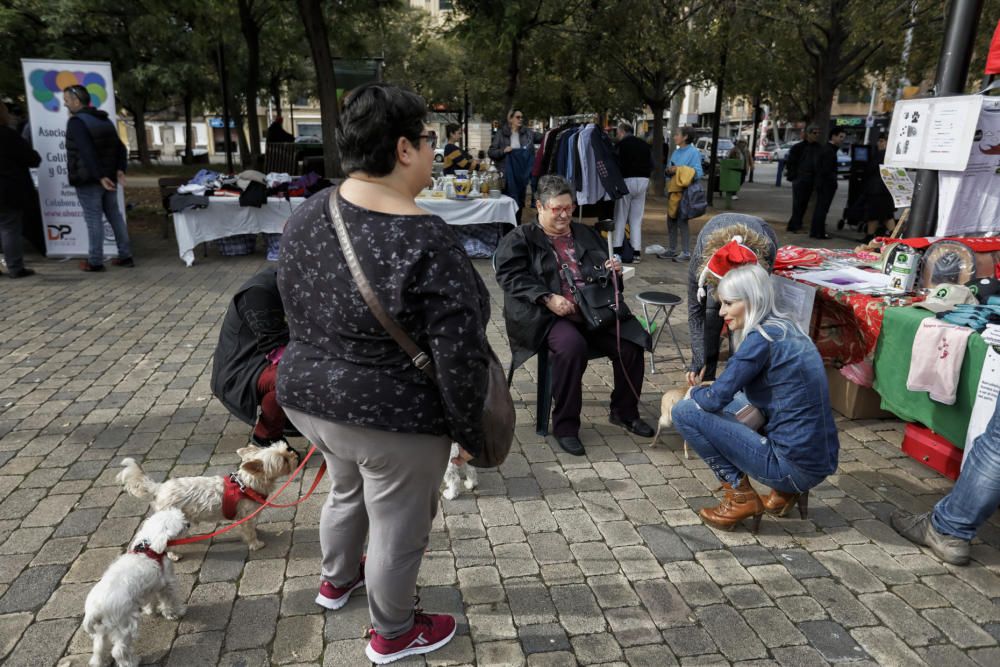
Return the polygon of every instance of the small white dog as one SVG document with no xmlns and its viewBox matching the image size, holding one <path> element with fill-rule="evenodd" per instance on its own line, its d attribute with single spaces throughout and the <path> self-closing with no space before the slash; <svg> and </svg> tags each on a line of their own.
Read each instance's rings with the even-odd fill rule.
<svg viewBox="0 0 1000 667">
<path fill-rule="evenodd" d="M 191 522 L 204 521 L 216 522 L 226 518 L 239 519 L 251 514 L 260 504 L 245 493 L 265 498 L 270 494 L 277 480 L 292 473 L 298 465 L 298 454 L 283 441 L 279 441 L 264 449 L 253 444 L 236 451 L 242 461 L 237 471 L 228 476 L 231 482 L 224 476 L 183 477 L 157 483 L 147 476 L 132 458 L 122 460 L 123 471 L 116 477 L 128 493 L 138 498 L 149 500 L 155 512 L 172 506 L 181 509 Z M 254 518 L 238 526 L 243 539 L 252 552 L 266 545 L 257 538 Z M 250 490 L 238 495 L 235 504 L 235 516 L 224 516 L 224 500 L 228 486 L 231 491 Z"/>
<path fill-rule="evenodd" d="M 691 387 L 686 388 L 681 387 L 669 389 L 665 392 L 661 400 L 661 414 L 653 440 L 649 446 L 656 446 L 662 429 L 668 429 L 672 428 L 672 416 L 671 412 L 674 406 L 683 399 L 690 398 Z M 688 444 L 684 441 L 683 450 L 685 459 L 690 459 Z"/>
<path fill-rule="evenodd" d="M 461 492 L 461 486 L 468 490 L 473 490 L 478 485 L 478 476 L 477 469 L 467 463 L 456 465 L 451 461 L 459 456 L 459 445 L 456 443 L 452 443 L 449 461 L 444 477 L 445 488 L 443 492 L 443 497 L 449 500 L 455 499 Z M 464 485 L 461 479 L 463 470 L 465 477 Z"/>
<path fill-rule="evenodd" d="M 163 617 L 173 620 L 183 615 L 186 610 L 180 598 L 172 562 L 164 557 L 168 541 L 182 535 L 191 525 L 179 508 L 172 508 L 156 512 L 145 520 L 130 544 L 129 550 L 110 565 L 86 598 L 83 628 L 93 639 L 93 653 L 89 663 L 90 667 L 102 667 L 111 656 L 119 667 L 133 667 L 139 663 L 132 649 L 138 637 L 140 613 L 152 614 L 155 607 Z"/>
</svg>

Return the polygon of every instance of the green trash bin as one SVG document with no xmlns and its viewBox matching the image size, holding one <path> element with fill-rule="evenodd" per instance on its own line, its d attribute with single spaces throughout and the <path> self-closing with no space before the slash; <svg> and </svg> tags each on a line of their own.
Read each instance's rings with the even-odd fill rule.
<svg viewBox="0 0 1000 667">
<path fill-rule="evenodd" d="M 724 159 L 720 161 L 720 170 L 719 191 L 723 193 L 725 197 L 727 209 L 731 208 L 731 197 L 739 191 L 741 183 L 741 171 L 744 165 L 743 161 L 739 159 Z"/>
</svg>

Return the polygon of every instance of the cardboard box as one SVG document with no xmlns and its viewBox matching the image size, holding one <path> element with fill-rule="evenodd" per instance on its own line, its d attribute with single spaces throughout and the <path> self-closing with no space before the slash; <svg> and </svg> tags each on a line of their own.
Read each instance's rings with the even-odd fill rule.
<svg viewBox="0 0 1000 667">
<path fill-rule="evenodd" d="M 880 404 L 881 399 L 878 393 L 871 388 L 858 385 L 848 380 L 836 368 L 826 367 L 831 402 L 833 409 L 849 419 L 894 419 L 895 415 L 881 409 Z"/>
</svg>

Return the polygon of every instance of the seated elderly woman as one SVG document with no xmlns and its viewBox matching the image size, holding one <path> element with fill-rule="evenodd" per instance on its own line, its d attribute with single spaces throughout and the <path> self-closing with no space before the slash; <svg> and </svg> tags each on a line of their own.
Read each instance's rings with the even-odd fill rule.
<svg viewBox="0 0 1000 667">
<path fill-rule="evenodd" d="M 589 329 L 577 303 L 580 288 L 607 279 L 609 270 L 621 272 L 621 261 L 609 259 L 605 242 L 594 228 L 572 221 L 574 204 L 571 185 L 561 176 L 545 176 L 538 181 L 538 223 L 520 226 L 503 239 L 495 255 L 496 277 L 505 294 L 505 320 L 515 369 L 547 345 L 551 367 L 553 398 L 553 433 L 561 447 L 570 454 L 582 455 L 586 452 L 579 438 L 583 375 L 592 351 L 608 356 L 613 364 L 614 385 L 610 403 L 610 422 L 643 437 L 652 437 L 654 430 L 639 418 L 638 402 L 643 380 L 643 350 L 649 346 L 649 336 L 622 301 L 619 319 L 621 340 L 617 339 L 618 327 L 614 323 L 599 329 Z"/>
<path fill-rule="evenodd" d="M 796 324 L 774 308 L 775 296 L 767 272 L 753 259 L 724 273 L 718 287 L 722 316 L 733 336 L 736 352 L 715 384 L 692 388 L 691 398 L 677 403 L 672 412 L 675 428 L 716 474 L 726 493 L 720 506 L 700 510 L 702 520 L 718 529 L 731 530 L 747 517 L 754 517 L 754 533 L 764 511 L 781 517 L 797 502 L 804 517 L 808 491 L 837 469 L 839 445 L 823 364 L 815 345 Z M 762 413 L 767 422 L 762 435 L 741 422 L 727 409 L 740 392 L 744 392 L 746 400 Z M 773 489 L 767 499 L 759 497 L 749 482 L 751 476 Z"/>
</svg>

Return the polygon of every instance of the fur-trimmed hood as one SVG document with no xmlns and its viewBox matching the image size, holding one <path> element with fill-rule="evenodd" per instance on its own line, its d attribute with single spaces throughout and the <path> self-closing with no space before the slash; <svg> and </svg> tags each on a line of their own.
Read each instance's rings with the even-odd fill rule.
<svg viewBox="0 0 1000 667">
<path fill-rule="evenodd" d="M 713 254 L 736 236 L 742 236 L 742 244 L 750 248 L 759 258 L 758 262 L 769 274 L 773 269 L 770 259 L 774 250 L 771 239 L 754 228 L 742 222 L 734 221 L 734 223 L 715 230 L 705 238 L 697 273 L 699 277 L 706 268 L 709 261 Z M 714 287 L 718 286 L 719 278 L 709 271 L 706 275 L 706 283 Z"/>
</svg>

